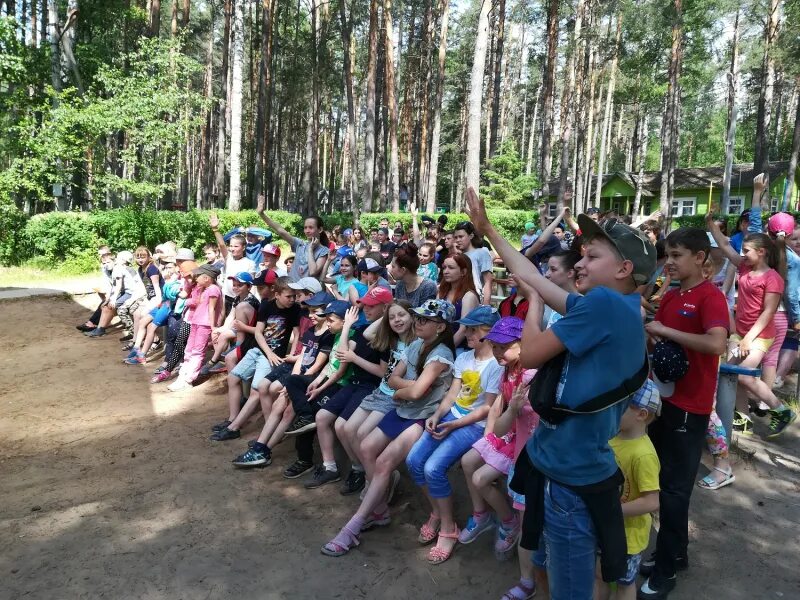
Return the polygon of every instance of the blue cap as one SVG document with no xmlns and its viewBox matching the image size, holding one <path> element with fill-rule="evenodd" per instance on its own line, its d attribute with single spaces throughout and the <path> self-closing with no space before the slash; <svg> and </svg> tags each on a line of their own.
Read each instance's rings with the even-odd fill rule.
<svg viewBox="0 0 800 600">
<path fill-rule="evenodd" d="M 344 236 L 348 236 L 348 237 L 353 235 L 353 230 L 349 228 L 347 228 L 342 232 Z"/>
<path fill-rule="evenodd" d="M 346 301 L 336 300 L 329 303 L 326 307 L 320 314 L 325 315 L 333 314 L 341 318 L 344 318 L 347 312 L 352 305 Z"/>
<path fill-rule="evenodd" d="M 438 319 L 444 322 L 451 323 L 455 317 L 455 307 L 449 302 L 443 299 L 434 299 L 424 302 L 421 306 L 411 309 L 413 313 L 427 318 Z"/>
<path fill-rule="evenodd" d="M 236 280 L 244 284 L 253 285 L 254 279 L 252 275 L 248 272 L 240 272 L 235 275 L 230 276 L 226 279 L 231 279 Z"/>
<path fill-rule="evenodd" d="M 340 247 L 337 251 L 337 255 L 341 257 L 342 257 L 355 254 L 354 250 L 350 247 L 345 245 L 345 246 Z"/>
<path fill-rule="evenodd" d="M 498 310 L 489 306 L 481 305 L 472 310 L 468 314 L 457 321 L 460 324 L 467 326 L 493 326 L 500 318 Z"/>
<path fill-rule="evenodd" d="M 336 300 L 335 296 L 326 291 L 322 291 L 317 293 L 303 301 L 303 304 L 310 306 L 326 306 Z"/>
</svg>

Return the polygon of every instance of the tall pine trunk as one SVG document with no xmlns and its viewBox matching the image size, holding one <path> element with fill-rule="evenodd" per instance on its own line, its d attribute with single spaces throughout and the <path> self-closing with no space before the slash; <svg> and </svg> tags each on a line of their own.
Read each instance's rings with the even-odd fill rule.
<svg viewBox="0 0 800 600">
<path fill-rule="evenodd" d="M 557 55 L 559 15 L 559 0 L 549 0 L 548 5 L 546 62 L 543 80 L 543 91 L 540 141 L 541 145 L 540 180 L 543 196 L 547 197 L 549 193 L 549 181 L 552 169 L 552 142 L 554 115 L 555 83 L 555 74 L 557 59 Z"/>
<path fill-rule="evenodd" d="M 474 55 L 470 81 L 470 86 L 468 106 L 468 119 L 466 139 L 465 182 L 467 187 L 471 187 L 478 191 L 480 180 L 481 109 L 482 105 L 484 71 L 489 32 L 489 12 L 491 8 L 491 0 L 482 0 L 481 9 L 479 16 L 477 33 L 474 50 Z"/>
<path fill-rule="evenodd" d="M 493 94 L 489 141 L 489 148 L 488 157 L 492 157 L 496 153 L 499 123 L 501 108 L 501 78 L 504 48 L 505 22 L 506 0 L 498 0 L 497 7 L 497 26 L 493 70 Z"/>
<path fill-rule="evenodd" d="M 368 42 L 369 46 L 366 79 L 366 93 L 364 139 L 364 158 L 362 203 L 369 211 L 372 204 L 375 167 L 375 117 L 376 95 L 377 48 L 378 28 L 377 0 L 370 0 L 370 8 Z"/>
<path fill-rule="evenodd" d="M 578 97 L 575 93 L 576 64 L 579 56 L 582 24 L 585 10 L 585 0 L 578 0 L 576 8 L 576 15 L 573 32 L 572 49 L 567 64 L 567 79 L 563 96 L 565 100 L 562 104 L 562 111 L 564 115 L 564 124 L 561 137 L 561 155 L 559 163 L 559 189 L 557 199 L 557 205 L 559 209 L 563 207 L 570 167 L 569 160 L 573 126 L 575 112 L 577 108 Z"/>
<path fill-rule="evenodd" d="M 679 103 L 680 99 L 679 82 L 682 58 L 682 0 L 673 0 L 674 18 L 672 29 L 672 41 L 668 74 L 669 76 L 664 115 L 662 123 L 661 181 L 659 195 L 661 212 L 667 218 L 667 222 L 671 222 L 671 208 L 674 179 L 675 159 L 677 155 L 678 135 Z"/>
<path fill-rule="evenodd" d="M 245 0 L 234 0 L 234 15 L 232 33 L 232 81 L 230 102 L 231 106 L 231 139 L 230 162 L 230 180 L 228 200 L 227 206 L 229 210 L 238 211 L 241 205 L 241 163 L 242 141 L 242 94 L 243 90 L 242 73 L 244 53 L 244 20 L 243 5 Z"/>
<path fill-rule="evenodd" d="M 732 52 L 730 69 L 727 75 L 728 83 L 727 116 L 727 123 L 725 147 L 725 159 L 721 205 L 721 209 L 727 214 L 729 210 L 729 202 L 732 173 L 732 168 L 734 161 L 735 141 L 738 111 L 736 96 L 738 92 L 738 75 L 739 67 L 738 63 L 739 47 L 739 11 L 737 10 L 734 25 L 732 44 Z"/>
<path fill-rule="evenodd" d="M 253 196 L 254 203 L 263 192 L 263 170 L 266 156 L 268 152 L 267 145 L 269 124 L 266 119 L 267 105 L 270 101 L 269 95 L 272 55 L 270 42 L 273 18 L 272 9 L 272 0 L 262 0 L 261 41 L 261 57 L 259 66 L 258 95 L 254 135 L 255 141 Z"/>
<path fill-rule="evenodd" d="M 389 172 L 389 196 L 393 212 L 397 213 L 400 209 L 399 200 L 399 165 L 397 100 L 395 86 L 394 38 L 394 29 L 392 15 L 392 0 L 384 0 L 383 9 L 384 31 L 384 52 L 385 74 L 385 101 L 388 118 Z"/>
<path fill-rule="evenodd" d="M 783 210 L 796 210 L 800 209 L 800 201 L 797 206 L 793 207 L 789 205 L 791 200 L 795 183 L 795 179 L 798 163 L 798 156 L 800 153 L 800 102 L 798 100 L 796 110 L 793 131 L 792 145 L 787 176 L 787 183 L 784 194 L 783 205 Z M 800 87 L 800 76 L 795 81 L 796 86 Z"/>
<path fill-rule="evenodd" d="M 598 160 L 597 177 L 595 189 L 595 205 L 599 207 L 606 164 L 606 160 L 611 134 L 613 110 L 613 100 L 617 71 L 618 60 L 622 26 L 622 16 L 620 12 L 617 17 L 615 41 L 613 58 L 610 69 L 609 81 L 605 105 L 605 109 L 600 146 L 600 152 Z"/>
<path fill-rule="evenodd" d="M 773 47 L 776 41 L 780 16 L 779 12 L 781 4 L 780 0 L 769 0 L 767 17 L 764 32 L 764 47 L 762 63 L 762 78 L 760 84 L 760 90 L 757 113 L 754 165 L 756 172 L 769 173 L 769 139 L 775 78 L 775 63 Z"/>
<path fill-rule="evenodd" d="M 426 211 L 430 213 L 435 212 L 437 195 L 437 186 L 441 130 L 441 115 L 444 87 L 444 82 L 446 61 L 447 39 L 450 0 L 440 0 L 439 10 L 441 17 L 438 57 L 438 66 L 436 84 L 436 97 L 434 103 L 434 122 L 432 136 Z"/>
<path fill-rule="evenodd" d="M 227 113 L 229 101 L 228 94 L 229 64 L 231 37 L 231 20 L 234 0 L 224 0 L 224 20 L 221 69 L 220 77 L 222 84 L 220 99 L 217 109 L 217 144 L 216 171 L 212 193 L 217 199 L 224 194 L 227 165 L 226 147 L 227 143 Z"/>
</svg>

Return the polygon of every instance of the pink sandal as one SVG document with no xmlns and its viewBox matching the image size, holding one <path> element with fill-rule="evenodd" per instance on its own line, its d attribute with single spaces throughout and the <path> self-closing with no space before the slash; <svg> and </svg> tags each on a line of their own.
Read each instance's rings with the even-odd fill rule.
<svg viewBox="0 0 800 600">
<path fill-rule="evenodd" d="M 440 529 L 441 521 L 440 517 L 431 514 L 426 522 L 421 527 L 419 531 L 418 542 L 423 545 L 426 545 L 432 542 L 436 539 Z M 435 522 L 435 526 L 431 525 Z"/>
<path fill-rule="evenodd" d="M 321 548 L 321 552 L 328 556 L 335 557 L 339 557 L 344 555 L 352 548 L 360 544 L 357 533 L 356 535 L 345 526 L 340 531 L 335 538 L 326 544 Z"/>
<path fill-rule="evenodd" d="M 439 537 L 449 539 L 455 540 L 454 544 L 449 550 L 435 545 L 429 552 L 428 557 L 428 562 L 432 564 L 440 564 L 449 559 L 456 547 L 460 531 L 457 525 L 454 530 L 449 533 L 442 531 L 439 532 Z"/>
<path fill-rule="evenodd" d="M 535 585 L 529 587 L 524 585 L 520 580 L 515 586 L 510 589 L 502 596 L 501 600 L 529 600 L 533 598 L 535 593 Z"/>
<path fill-rule="evenodd" d="M 377 526 L 385 526 L 390 524 L 391 520 L 391 514 L 388 508 L 382 513 L 372 512 L 361 528 L 362 532 Z"/>
</svg>

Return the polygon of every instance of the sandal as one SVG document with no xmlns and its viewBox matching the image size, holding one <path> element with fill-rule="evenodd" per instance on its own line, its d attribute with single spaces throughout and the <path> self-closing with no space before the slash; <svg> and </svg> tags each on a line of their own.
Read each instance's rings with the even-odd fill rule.
<svg viewBox="0 0 800 600">
<path fill-rule="evenodd" d="M 359 537 L 344 526 L 333 540 L 324 545 L 321 549 L 322 554 L 333 557 L 340 557 L 347 553 L 351 548 L 360 544 Z"/>
<path fill-rule="evenodd" d="M 535 585 L 529 587 L 524 585 L 521 581 L 506 592 L 501 598 L 501 600 L 529 600 L 534 597 L 535 591 Z"/>
<path fill-rule="evenodd" d="M 430 514 L 428 521 L 422 525 L 419 531 L 418 542 L 423 545 L 426 545 L 436 540 L 438 534 L 440 529 L 441 521 L 440 517 Z M 435 526 L 431 525 L 435 522 Z"/>
<path fill-rule="evenodd" d="M 430 549 L 428 556 L 428 562 L 432 564 L 440 564 L 448 560 L 456 548 L 458 539 L 460 532 L 459 528 L 456 526 L 453 531 L 449 533 L 441 531 L 439 533 L 439 538 L 445 538 L 454 540 L 453 546 L 449 549 L 442 548 L 437 545 Z"/>
<path fill-rule="evenodd" d="M 724 479 L 718 482 L 714 477 L 713 471 L 705 477 L 697 482 L 698 487 L 711 490 L 716 490 L 731 484 L 735 481 L 735 476 L 733 475 L 732 468 L 727 470 L 721 469 L 716 466 L 712 469 L 726 475 Z"/>
<path fill-rule="evenodd" d="M 373 512 L 370 515 L 361 527 L 362 532 L 377 526 L 385 526 L 390 524 L 391 520 L 391 514 L 388 508 L 382 513 Z"/>
</svg>

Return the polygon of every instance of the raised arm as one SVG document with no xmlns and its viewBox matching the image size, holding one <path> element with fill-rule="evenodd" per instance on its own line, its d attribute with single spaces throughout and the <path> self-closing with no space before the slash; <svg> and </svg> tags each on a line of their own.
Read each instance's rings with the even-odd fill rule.
<svg viewBox="0 0 800 600">
<path fill-rule="evenodd" d="M 526 257 L 530 258 L 541 250 L 553 234 L 554 230 L 558 227 L 562 219 L 572 219 L 571 214 L 568 208 L 564 208 L 554 220 L 548 225 L 537 239 L 525 252 Z"/>
<path fill-rule="evenodd" d="M 738 267 L 744 258 L 731 246 L 728 238 L 722 233 L 719 227 L 714 221 L 713 216 L 712 207 L 710 206 L 708 211 L 705 216 L 706 226 L 711 233 L 715 241 L 724 254 L 730 261 L 734 265 Z"/>
<path fill-rule="evenodd" d="M 536 290 L 550 307 L 563 315 L 566 310 L 567 292 L 545 278 L 539 271 L 534 264 L 518 251 L 506 240 L 496 230 L 489 221 L 487 216 L 484 202 L 480 199 L 474 189 L 470 187 L 467 191 L 467 206 L 471 221 L 477 230 L 486 236 L 503 259 L 504 263 L 509 270 Z"/>
<path fill-rule="evenodd" d="M 220 254 L 223 259 L 227 261 L 228 251 L 227 243 L 219 231 L 219 219 L 217 213 L 211 213 L 209 217 L 209 224 L 215 237 L 216 242 L 220 251 Z"/>
<path fill-rule="evenodd" d="M 266 224 L 268 228 L 276 233 L 291 246 L 294 240 L 294 236 L 292 235 L 278 223 L 272 219 L 266 214 L 265 207 L 265 198 L 263 195 L 259 195 L 257 203 L 257 213 Z"/>
<path fill-rule="evenodd" d="M 408 206 L 412 216 L 412 238 L 415 244 L 419 247 L 422 242 L 418 222 L 418 213 L 419 211 L 415 203 L 412 203 Z"/>
</svg>

